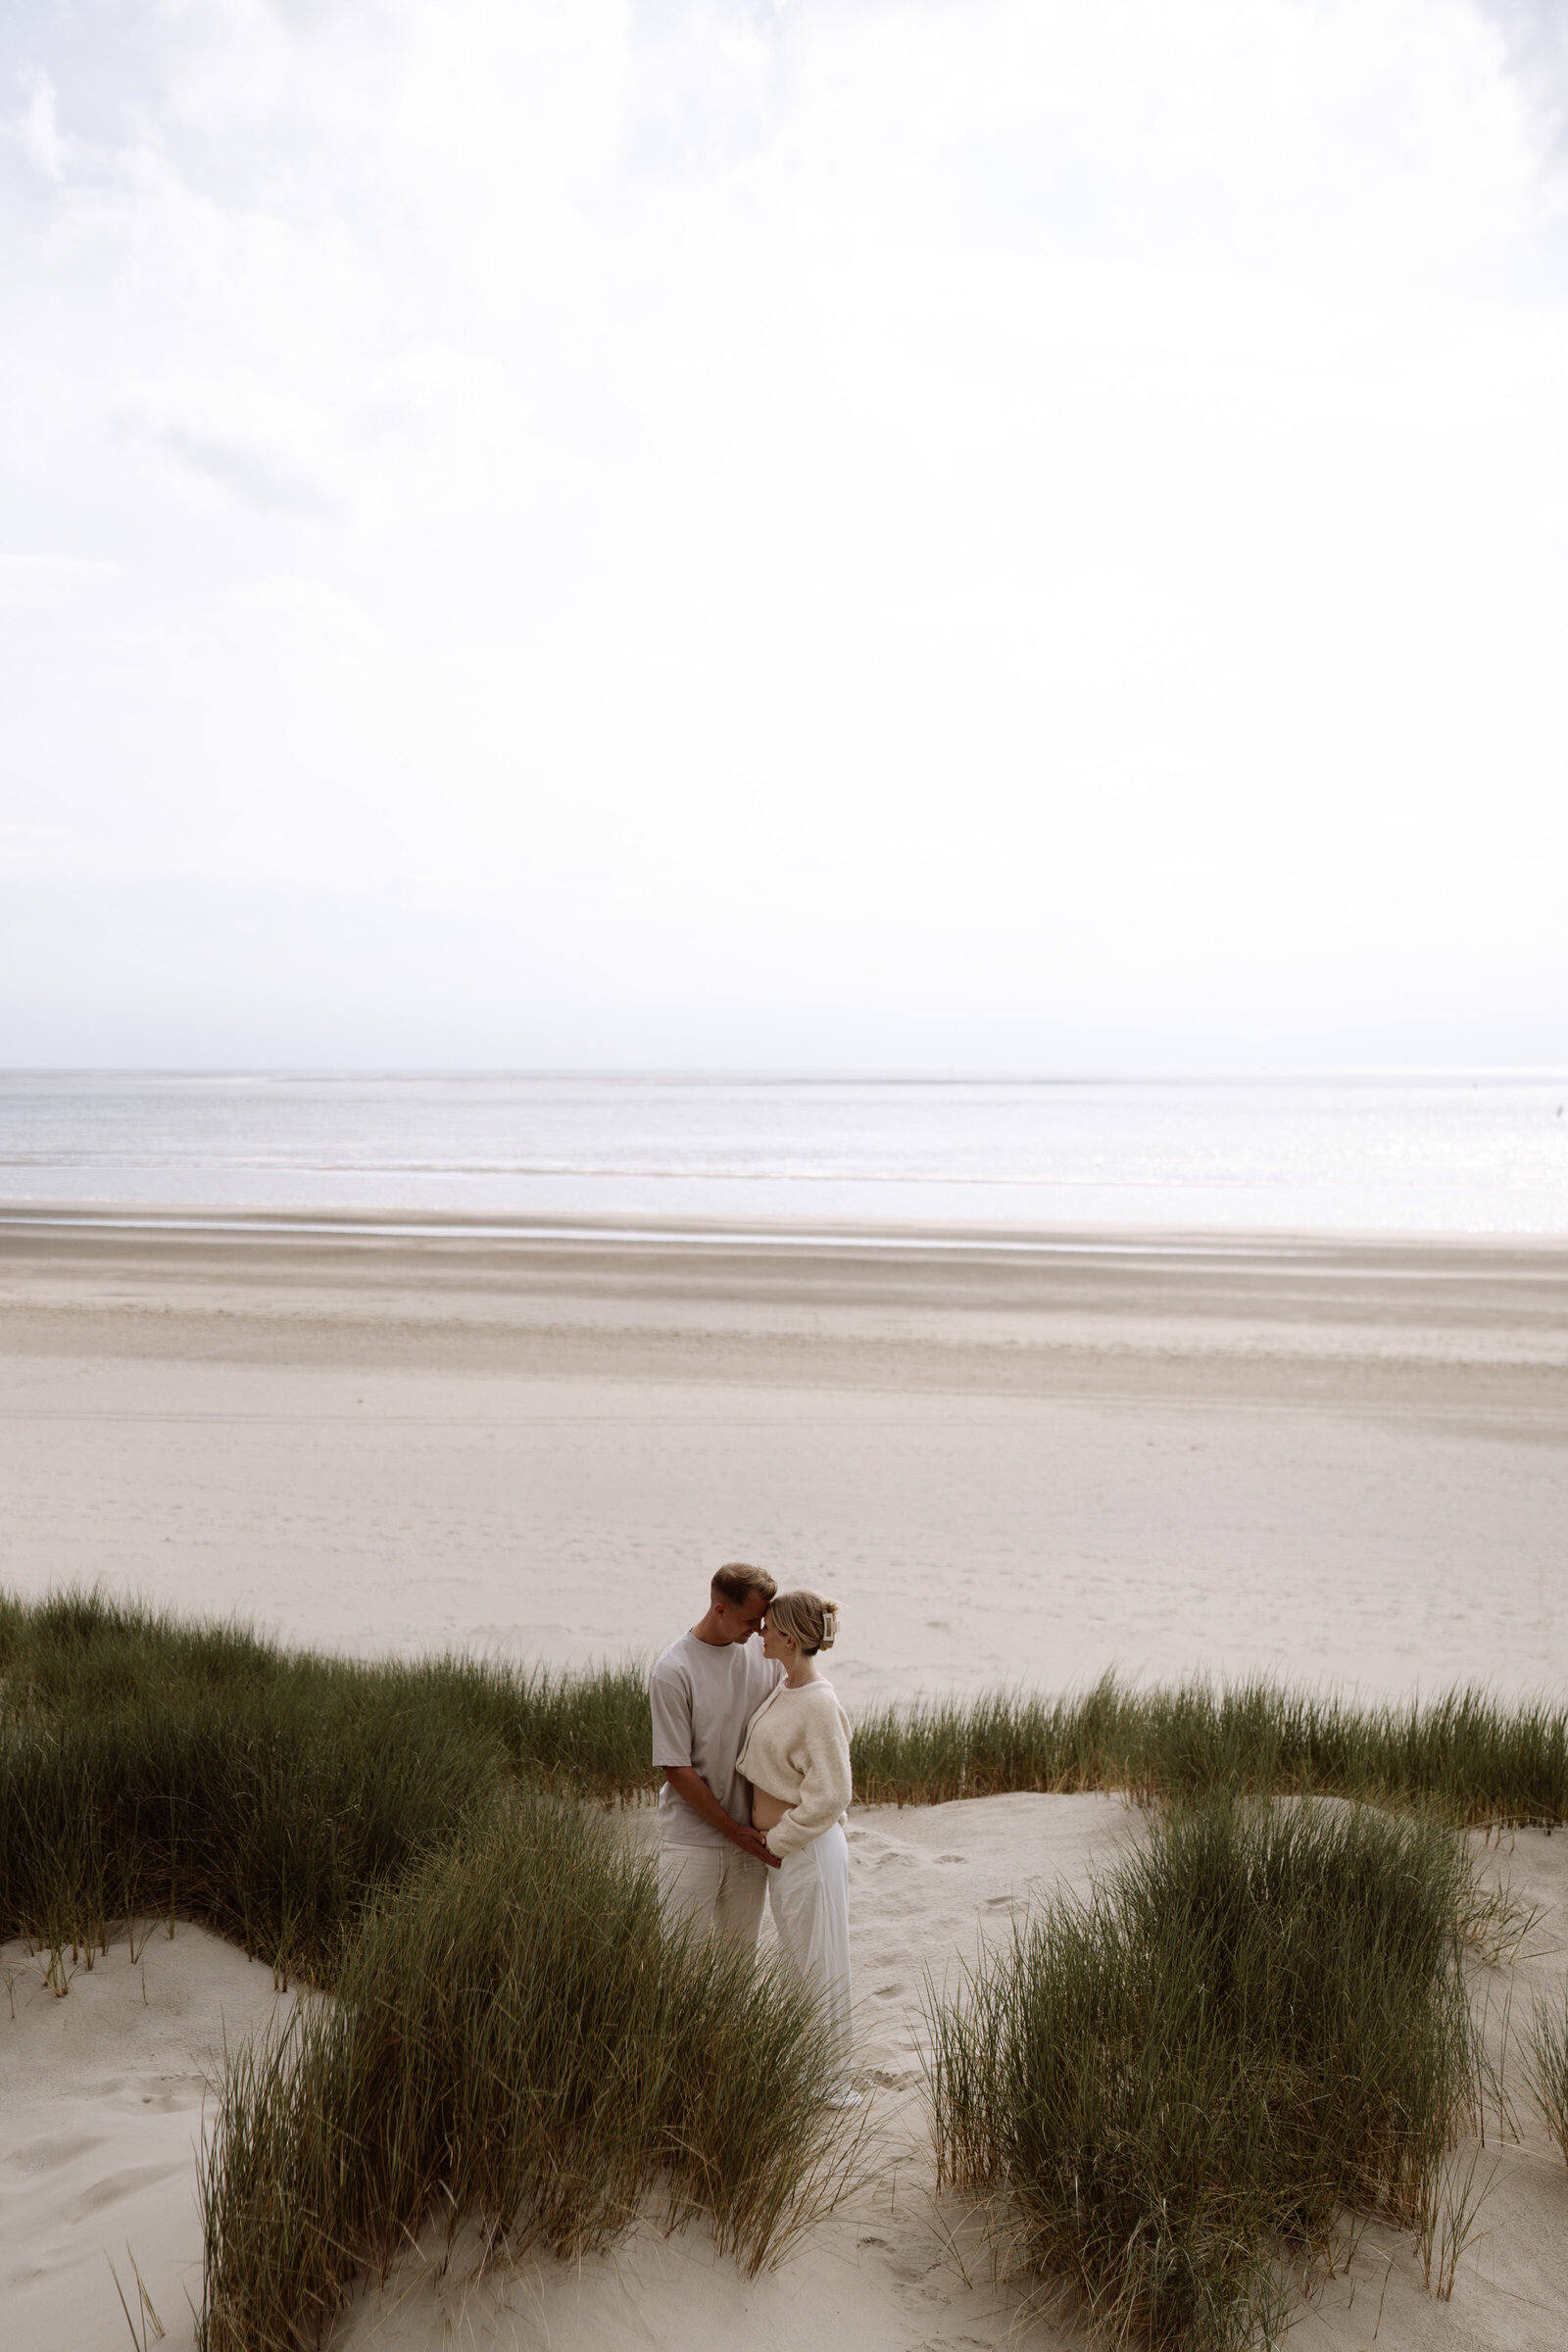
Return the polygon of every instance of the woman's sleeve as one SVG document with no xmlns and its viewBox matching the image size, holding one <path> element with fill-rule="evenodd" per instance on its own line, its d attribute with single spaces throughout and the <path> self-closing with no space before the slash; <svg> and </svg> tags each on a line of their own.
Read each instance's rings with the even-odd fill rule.
<svg viewBox="0 0 1568 2352">
<path fill-rule="evenodd" d="M 852 1800 L 852 1775 L 849 1737 L 843 1716 L 835 1701 L 831 1709 L 814 1713 L 807 1729 L 808 1752 L 799 1799 L 765 1837 L 769 1849 L 780 1857 L 804 1847 L 836 1824 Z"/>
</svg>

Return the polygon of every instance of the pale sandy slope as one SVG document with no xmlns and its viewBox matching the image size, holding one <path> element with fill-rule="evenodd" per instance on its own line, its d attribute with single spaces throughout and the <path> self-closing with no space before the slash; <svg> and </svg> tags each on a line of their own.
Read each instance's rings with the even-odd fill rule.
<svg viewBox="0 0 1568 2352">
<path fill-rule="evenodd" d="M 193 1927 L 140 1923 L 132 1942 L 122 1929 L 89 1970 L 80 1954 L 62 1997 L 45 1980 L 43 1965 L 19 1942 L 0 1947 L 0 2335 L 6 2346 L 124 2347 L 127 2328 L 116 2291 L 115 2271 L 133 2311 L 138 2307 L 133 2259 L 174 2344 L 193 2340 L 186 2295 L 200 2303 L 200 2230 L 195 2206 L 196 2154 L 209 2083 L 220 2077 L 224 2050 L 271 2019 L 279 2006 L 271 1971 Z"/>
<path fill-rule="evenodd" d="M 355 2305 L 334 2342 L 358 2352 L 431 2352 L 445 2344 L 551 2346 L 551 2352 L 725 2352 L 741 2342 L 771 2352 L 821 2346 L 856 2352 L 923 2352 L 1074 2340 L 1052 2326 L 1020 2327 L 1017 2293 L 994 2280 L 961 2212 L 933 2201 L 915 2080 L 919 1989 L 927 1970 L 940 1979 L 1009 1923 L 1030 1896 L 1061 1885 L 1079 1886 L 1139 1832 L 1139 1817 L 1111 1798 L 1010 1796 L 923 1810 L 858 1809 L 853 1818 L 852 1898 L 861 2078 L 876 2089 L 868 2153 L 879 2176 L 774 2272 L 749 2281 L 692 2231 L 673 2243 L 651 2230 L 578 2271 L 533 2263 L 474 2279 L 462 2263 L 441 2282 L 417 2265 Z M 16 1945 L 3 1955 L 16 2008 L 0 2001 L 0 2304 L 6 2344 L 70 2344 L 77 2352 L 119 2352 L 126 2335 L 108 2264 L 130 2285 L 127 2241 L 176 2351 L 192 2339 L 187 2296 L 200 2298 L 194 2153 L 204 2085 L 224 2041 L 267 2016 L 274 2002 L 270 1973 L 188 1927 L 170 1939 L 157 1931 L 134 1965 L 122 1940 L 59 2001 Z M 1374 2340 L 1389 2352 L 1561 2352 L 1568 2307 L 1568 2172 L 1521 2095 L 1516 2141 L 1491 2121 L 1485 2165 L 1497 2173 L 1451 2303 L 1434 2302 L 1408 2240 L 1369 2231 L 1349 2279 L 1331 2282 L 1291 2340 L 1315 2352 L 1357 2352 Z M 1517 2010 L 1537 1984 L 1561 1982 L 1568 1916 L 1568 1839 L 1532 1835 L 1488 1865 L 1544 1909 L 1528 1956 L 1508 1971 L 1476 1970 L 1476 1990 L 1498 2018 L 1511 1990 Z"/>
</svg>

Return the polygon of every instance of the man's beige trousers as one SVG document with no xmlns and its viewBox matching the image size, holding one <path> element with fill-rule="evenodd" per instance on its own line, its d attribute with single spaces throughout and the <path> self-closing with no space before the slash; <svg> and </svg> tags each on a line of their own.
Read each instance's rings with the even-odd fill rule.
<svg viewBox="0 0 1568 2352">
<path fill-rule="evenodd" d="M 766 1866 L 727 1842 L 722 1845 L 690 1845 L 665 1842 L 661 1846 L 660 1886 L 666 1914 L 673 1920 L 690 1920 L 701 1937 L 715 1935 L 751 1952 L 756 1949 L 766 1892 Z"/>
</svg>

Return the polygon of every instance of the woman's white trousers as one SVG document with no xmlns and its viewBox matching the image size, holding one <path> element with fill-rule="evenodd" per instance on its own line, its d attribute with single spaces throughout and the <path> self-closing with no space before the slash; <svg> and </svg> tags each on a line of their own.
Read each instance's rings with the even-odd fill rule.
<svg viewBox="0 0 1568 2352">
<path fill-rule="evenodd" d="M 848 2082 L 852 2044 L 847 1839 L 842 1826 L 835 1825 L 803 1848 L 788 1853 L 778 1868 L 767 1871 L 768 1899 L 783 1960 L 790 1974 L 813 1990 L 828 2026 L 841 2079 Z"/>
</svg>

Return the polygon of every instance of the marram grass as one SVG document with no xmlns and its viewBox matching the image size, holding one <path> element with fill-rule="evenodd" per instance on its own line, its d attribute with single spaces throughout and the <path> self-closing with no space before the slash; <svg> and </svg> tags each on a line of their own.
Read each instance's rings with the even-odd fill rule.
<svg viewBox="0 0 1568 2352">
<path fill-rule="evenodd" d="M 1463 1825 L 1553 1826 L 1568 1819 L 1568 1707 L 1504 1702 L 1482 1690 L 1460 1690 L 1430 1699 L 1360 1707 L 1255 1679 L 1218 1688 L 1200 1680 L 1172 1689 L 1137 1689 L 1108 1675 L 1087 1691 L 1054 1698 L 1019 1690 L 885 1708 L 857 1722 L 854 1748 L 857 1795 L 864 1802 L 935 1802 L 1019 1790 L 1062 1792 L 1122 1788 L 1153 1801 L 1194 1800 L 1219 1793 L 1255 1796 L 1317 1793 L 1430 1814 Z"/>
<path fill-rule="evenodd" d="M 644 2210 L 710 2218 L 718 2244 L 755 2269 L 837 2190 L 853 2127 L 825 2101 L 837 2070 L 802 1998 L 769 1977 L 664 1930 L 652 1875 L 614 1833 L 605 1803 L 640 1795 L 652 1783 L 644 1678 L 632 1667 L 556 1678 L 459 1659 L 373 1665 L 285 1652 L 234 1627 L 204 1627 L 74 1592 L 30 1607 L 0 1599 L 0 1932 L 43 1945 L 63 1992 L 68 1949 L 90 1967 L 117 1923 L 162 1914 L 198 1920 L 332 1998 L 306 1998 L 287 2033 L 232 2051 L 203 2159 L 204 2352 L 287 2352 L 320 2337 L 366 2269 L 382 2269 L 434 2221 L 512 2248 L 532 2242 L 564 2256 L 611 2241 Z"/>
<path fill-rule="evenodd" d="M 101 1948 L 111 1924 L 131 1917 L 178 1914 L 199 1920 L 288 1972 L 324 1982 L 342 1936 L 369 1894 L 519 1783 L 603 1801 L 638 1796 L 652 1785 L 644 1677 L 629 1665 L 560 1677 L 459 1658 L 368 1663 L 283 1650 L 235 1626 L 194 1623 L 75 1592 L 29 1606 L 0 1597 L 0 1937 L 24 1934 L 53 1950 Z"/>
<path fill-rule="evenodd" d="M 450 1833 L 471 1806 L 520 1783 L 610 1803 L 653 1792 L 644 1671 L 634 1662 L 559 1675 L 466 1658 L 366 1662 L 285 1650 L 238 1627 L 187 1621 L 90 1593 L 66 1592 L 34 1605 L 0 1596 L 0 1936 L 26 1934 L 56 1949 L 100 1946 L 110 1923 L 133 1913 L 194 1916 L 288 1969 L 315 1976 L 369 1889 Z M 864 1802 L 922 1803 L 1011 1791 L 1123 1789 L 1155 1801 L 1216 1794 L 1330 1794 L 1469 1824 L 1555 1825 L 1568 1819 L 1568 1710 L 1461 1690 L 1424 1702 L 1364 1708 L 1265 1683 L 1138 1690 L 1107 1677 L 1088 1691 L 1057 1698 L 1017 1690 L 878 1710 L 859 1718 L 853 1742 L 857 1794 Z"/>
<path fill-rule="evenodd" d="M 662 1929 L 651 1863 L 631 1861 L 604 1819 L 536 1794 L 497 1811 L 371 1902 L 344 1950 L 332 2002 L 306 2002 L 283 2034 L 245 2047 L 231 2060 L 201 2175 L 207 2256 L 202 2352 L 265 2352 L 320 2336 L 365 2270 L 380 2273 L 433 2225 L 450 2238 L 466 2225 L 482 2243 L 575 2257 L 610 2243 L 650 2208 L 673 2225 L 706 2214 L 719 2245 L 755 2271 L 836 2188 L 846 2153 L 846 2122 L 823 2104 L 834 2065 L 805 1997 L 727 1950 L 695 1948 Z"/>
<path fill-rule="evenodd" d="M 1563 2157 L 1568 2161 L 1568 1984 L 1549 1994 L 1538 1994 L 1524 2036 L 1526 2075 L 1530 2092 Z"/>
<path fill-rule="evenodd" d="M 1085 1902 L 1060 1897 L 1041 1907 L 1008 1947 L 979 1963 L 956 1997 L 928 1993 L 928 2093 L 942 2179 L 983 2200 L 1027 2272 L 1066 2292 L 1102 2339 L 1192 2352 L 1234 2352 L 1281 2340 L 1301 2288 L 1335 2262 L 1348 2216 L 1376 2215 L 1418 2234 L 1430 2262 L 1445 2201 L 1444 2157 L 1476 2109 L 1482 2066 L 1459 1959 L 1474 1896 L 1468 1852 L 1451 1829 L 1344 1807 L 1221 1801 L 1173 1809 Z M 1451 2261 L 1440 2252 L 1440 2286 L 1451 2284 Z"/>
<path fill-rule="evenodd" d="M 634 1663 L 559 1676 L 463 1658 L 368 1663 L 285 1650 L 249 1633 L 69 1592 L 32 1605 L 0 1595 L 0 1938 L 24 1935 L 50 1954 L 58 1989 L 124 1919 L 194 1918 L 335 1999 L 307 2004 L 288 2039 L 234 2052 L 202 2177 L 207 2234 L 206 2352 L 290 2352 L 327 2325 L 364 2267 L 378 2268 L 434 2218 L 564 2252 L 607 2242 L 643 2207 L 708 2215 L 721 2242 L 755 2265 L 832 2193 L 838 2159 L 815 2034 L 779 1985 L 738 1977 L 661 1929 L 649 1879 L 614 1838 L 604 1809 L 652 1790 L 644 1674 Z M 1031 2263 L 1076 2284 L 1110 2327 L 1215 2352 L 1276 2328 L 1286 2302 L 1265 2244 L 1325 2260 L 1336 2210 L 1380 2210 L 1432 2235 L 1437 2163 L 1469 2099 L 1470 2047 L 1450 1957 L 1463 1895 L 1452 1825 L 1568 1820 L 1568 1712 L 1462 1690 L 1429 1702 L 1362 1709 L 1265 1684 L 1139 1690 L 1112 1681 L 1058 1700 L 1019 1691 L 881 1710 L 856 1727 L 858 1797 L 911 1804 L 1013 1790 L 1125 1789 L 1166 1808 L 1149 1849 L 1084 1907 L 1049 1906 L 1011 1955 L 932 2015 L 932 2092 L 945 2175 L 1005 2202 Z M 1568 2107 L 1560 2018 L 1539 2020 L 1538 2086 L 1547 2112 Z M 1319 1794 L 1409 1813 L 1399 1821 L 1256 1800 Z"/>
</svg>

